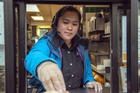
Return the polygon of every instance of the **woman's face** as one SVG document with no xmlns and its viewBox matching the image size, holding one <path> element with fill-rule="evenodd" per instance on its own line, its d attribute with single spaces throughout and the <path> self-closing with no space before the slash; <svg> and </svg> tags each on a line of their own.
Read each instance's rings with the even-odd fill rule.
<svg viewBox="0 0 140 93">
<path fill-rule="evenodd" d="M 77 34 L 79 26 L 79 21 L 78 14 L 76 12 L 72 12 L 68 11 L 69 12 L 64 13 L 64 15 L 59 18 L 57 26 L 57 31 L 59 31 L 59 33 L 58 33 L 64 41 L 71 41 L 73 37 Z"/>
</svg>

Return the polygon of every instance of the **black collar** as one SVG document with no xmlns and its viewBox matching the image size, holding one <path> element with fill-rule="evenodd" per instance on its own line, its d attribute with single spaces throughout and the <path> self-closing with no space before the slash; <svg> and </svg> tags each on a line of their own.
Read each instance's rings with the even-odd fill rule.
<svg viewBox="0 0 140 93">
<path fill-rule="evenodd" d="M 52 41 L 52 42 L 56 49 L 57 48 L 62 47 L 65 43 L 63 39 L 59 36 L 57 32 L 56 33 L 53 38 Z M 80 36 L 76 35 L 72 40 L 72 43 L 71 48 L 73 49 L 78 45 L 80 40 Z"/>
</svg>

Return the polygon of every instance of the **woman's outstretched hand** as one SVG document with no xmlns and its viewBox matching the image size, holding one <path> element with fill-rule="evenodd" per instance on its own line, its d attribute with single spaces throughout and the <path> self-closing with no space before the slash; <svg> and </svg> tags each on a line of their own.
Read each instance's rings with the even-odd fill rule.
<svg viewBox="0 0 140 93">
<path fill-rule="evenodd" d="M 89 82 L 86 84 L 86 88 L 94 88 L 96 92 L 97 91 L 101 91 L 102 89 L 102 87 L 101 83 L 94 81 L 93 82 Z"/>
<path fill-rule="evenodd" d="M 39 80 L 42 82 L 47 91 L 58 91 L 58 93 L 60 92 L 61 93 L 68 93 L 66 91 L 66 87 L 64 81 L 64 79 L 62 73 L 57 64 L 56 64 L 52 62 L 46 61 L 48 62 L 45 62 L 39 65 L 38 69 L 37 67 L 37 72 Z"/>
</svg>

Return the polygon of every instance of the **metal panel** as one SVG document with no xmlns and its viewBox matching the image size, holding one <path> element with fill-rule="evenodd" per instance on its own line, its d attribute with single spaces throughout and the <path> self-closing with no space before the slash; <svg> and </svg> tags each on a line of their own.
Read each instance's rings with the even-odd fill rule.
<svg viewBox="0 0 140 93">
<path fill-rule="evenodd" d="M 127 35 L 127 62 L 128 60 L 127 65 L 127 73 L 128 71 L 127 75 L 128 87 L 127 86 L 128 90 L 128 93 L 138 93 L 138 0 L 129 0 L 132 1 L 128 3 L 130 3 L 129 5 L 131 9 L 127 11 L 128 19 L 128 28 L 127 32 L 128 30 Z"/>
<path fill-rule="evenodd" d="M 13 0 L 4 0 L 4 5 L 5 11 L 4 9 L 5 15 L 5 55 L 6 71 L 6 93 L 16 93 L 16 51 L 15 47 L 16 49 L 15 42 L 15 36 L 14 17 L 13 4 Z"/>
<path fill-rule="evenodd" d="M 19 62 L 18 66 L 19 72 L 19 89 L 18 93 L 26 93 L 26 73 L 24 65 L 24 60 L 27 53 L 27 39 L 26 41 L 27 37 L 26 22 L 26 7 L 24 2 L 19 2 L 17 3 L 18 5 L 19 10 L 18 13 L 18 24 L 19 22 L 18 26 L 19 30 L 18 31 L 18 45 L 19 49 L 18 47 L 19 51 Z"/>
<path fill-rule="evenodd" d="M 56 4 L 101 4 L 99 5 L 104 4 L 107 3 L 105 4 L 112 3 L 120 3 L 126 1 L 124 0 L 25 0 L 26 3 L 45 3 L 49 4 L 47 3 Z"/>
<path fill-rule="evenodd" d="M 111 63 L 112 61 L 111 66 L 111 70 L 112 68 L 111 73 L 111 93 L 119 93 L 119 74 L 118 76 L 119 68 L 118 70 L 120 59 L 120 51 L 119 46 L 120 48 L 119 34 L 120 30 L 119 32 L 119 24 L 118 20 L 119 22 L 118 15 L 119 11 L 118 10 L 118 5 L 116 4 L 112 4 L 112 24 L 111 39 Z"/>
</svg>

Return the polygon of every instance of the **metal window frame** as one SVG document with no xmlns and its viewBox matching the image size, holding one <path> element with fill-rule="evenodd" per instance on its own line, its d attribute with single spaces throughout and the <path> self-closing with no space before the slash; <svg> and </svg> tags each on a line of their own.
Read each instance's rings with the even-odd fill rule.
<svg viewBox="0 0 140 93">
<path fill-rule="evenodd" d="M 15 36 L 16 36 L 15 29 L 14 13 L 14 9 L 13 0 L 4 0 L 4 18 L 5 22 L 4 20 L 5 26 L 5 61 L 6 77 L 6 93 L 16 93 L 16 44 L 15 39 L 16 41 Z"/>
<path fill-rule="evenodd" d="M 19 83 L 19 86 L 18 93 L 25 93 L 27 92 L 26 85 L 26 73 L 27 75 L 24 65 L 24 61 L 25 57 L 27 54 L 27 31 L 26 27 L 27 29 L 26 24 L 26 6 L 25 2 L 18 2 L 16 3 L 18 10 L 18 50 L 19 48 L 18 52 L 19 51 L 18 55 L 19 53 L 19 58 L 18 63 L 19 61 L 18 67 L 19 71 L 18 75 L 19 79 L 20 80 L 18 81 L 23 83 Z"/>
<path fill-rule="evenodd" d="M 138 0 L 130 0 L 128 4 L 130 4 L 127 6 L 131 6 L 128 8 L 130 8 L 127 12 L 127 13 L 128 19 L 127 17 L 128 22 L 126 23 L 128 23 L 127 28 L 127 89 L 128 93 L 138 93 Z"/>
<path fill-rule="evenodd" d="M 20 74 L 19 78 L 22 79 L 23 79 L 23 81 L 21 80 L 20 83 L 22 82 L 22 84 L 25 80 L 23 73 L 24 71 L 24 67 L 23 63 L 22 63 L 26 54 L 25 52 L 26 48 L 26 33 L 25 28 L 26 30 L 25 21 L 26 20 L 24 11 L 25 13 L 25 8 L 24 4 L 29 3 L 38 3 L 57 4 L 84 4 L 88 5 L 103 4 L 112 4 L 112 10 L 113 8 L 112 15 L 112 30 L 113 30 L 111 35 L 112 41 L 112 50 L 113 50 L 111 54 L 112 56 L 112 86 L 113 86 L 111 90 L 112 93 L 119 93 L 119 86 L 118 84 L 119 80 L 117 75 L 118 73 L 118 65 L 114 65 L 117 64 L 118 64 L 119 59 L 119 51 L 118 53 L 119 46 L 118 48 L 119 45 L 117 40 L 119 40 L 119 33 L 115 31 L 117 31 L 117 23 L 115 23 L 115 19 L 117 21 L 115 16 L 117 11 L 117 5 L 115 5 L 115 3 L 124 2 L 124 0 L 102 0 L 99 2 L 100 0 L 86 0 L 86 3 L 85 0 L 40 0 L 25 0 L 27 1 L 19 0 L 15 1 L 11 0 L 4 0 L 4 4 L 5 8 L 4 13 L 5 11 L 5 45 L 6 43 L 5 49 L 6 69 L 6 93 L 16 93 L 16 64 L 15 66 L 16 58 L 15 39 L 14 12 L 14 2 L 21 2 L 21 4 L 19 4 L 19 15 L 23 15 L 21 16 L 19 16 L 19 36 L 21 41 L 19 43 L 19 51 L 21 52 L 20 55 L 19 60 L 22 62 L 19 64 L 21 68 L 19 72 Z M 131 8 L 131 11 L 127 13 L 129 14 L 127 15 L 131 15 L 128 21 L 128 28 L 130 29 L 128 32 L 129 39 L 128 37 L 127 39 L 127 43 L 128 53 L 127 57 L 128 63 L 127 71 L 129 72 L 129 71 L 132 73 L 127 76 L 131 78 L 129 80 L 128 78 L 128 92 L 131 93 L 137 93 L 138 87 L 136 86 L 138 86 L 137 82 L 138 78 L 137 64 L 138 60 L 137 49 L 138 42 L 137 41 L 137 26 L 136 28 L 137 22 L 137 5 L 136 5 L 138 0 L 131 0 L 130 4 Z M 22 90 L 26 88 L 26 86 L 21 84 L 19 91 L 20 89 Z M 114 42 L 117 42 L 117 46 L 114 46 Z M 20 91 L 20 93 L 24 93 L 27 91 Z M 129 89 L 129 86 L 130 87 L 132 88 Z M 24 15 L 24 18 L 22 18 L 23 16 Z M 81 3 L 78 2 L 82 1 L 81 2 Z"/>
<path fill-rule="evenodd" d="M 119 93 L 119 72 L 118 74 L 119 70 L 120 55 L 120 47 L 119 49 L 120 45 L 120 41 L 119 39 L 120 35 L 119 26 L 118 27 L 119 21 L 119 17 L 118 4 L 112 4 L 112 20 L 111 25 L 112 23 L 111 36 L 111 93 Z"/>
<path fill-rule="evenodd" d="M 104 4 L 110 4 L 108 3 L 112 4 L 110 3 L 116 3 L 125 2 L 125 0 L 58 0 L 60 1 L 56 0 L 25 0 L 26 3 L 41 3 L 54 4 L 79 4 L 77 5 L 84 4 L 92 5 L 95 4 L 101 4 L 99 5 Z"/>
</svg>

